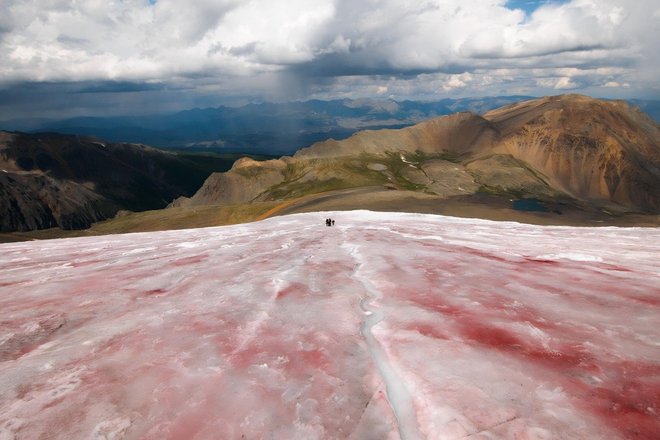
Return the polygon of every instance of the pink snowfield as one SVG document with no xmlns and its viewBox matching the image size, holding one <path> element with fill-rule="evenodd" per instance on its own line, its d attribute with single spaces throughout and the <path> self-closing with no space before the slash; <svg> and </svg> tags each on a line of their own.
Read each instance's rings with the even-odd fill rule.
<svg viewBox="0 0 660 440">
<path fill-rule="evenodd" d="M 0 245 L 0 439 L 658 439 L 660 434 L 660 229 L 546 227 L 426 215 L 356 212 L 299 214 L 229 227 L 8 244 Z M 335 218 L 336 226 L 325 227 L 325 217 Z"/>
</svg>

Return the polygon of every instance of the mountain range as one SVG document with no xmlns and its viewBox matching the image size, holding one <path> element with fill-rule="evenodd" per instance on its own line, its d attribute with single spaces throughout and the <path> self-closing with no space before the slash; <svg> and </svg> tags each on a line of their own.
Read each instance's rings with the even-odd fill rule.
<svg viewBox="0 0 660 440">
<path fill-rule="evenodd" d="M 480 115 L 464 112 L 429 120 L 411 127 L 395 130 L 362 131 L 344 140 L 328 140 L 300 150 L 294 156 L 263 162 L 246 159 L 236 162 L 230 171 L 212 175 L 191 199 L 177 201 L 178 206 L 202 204 L 232 204 L 295 198 L 311 193 L 360 187 L 373 187 L 376 194 L 385 188 L 399 190 L 396 194 L 409 197 L 405 190 L 420 192 L 437 200 L 453 197 L 487 193 L 508 197 L 586 203 L 615 211 L 628 210 L 653 213 L 660 213 L 660 131 L 657 124 L 642 112 L 623 102 L 606 102 L 578 95 L 566 95 L 519 102 Z M 346 206 L 362 204 L 357 198 L 351 202 L 354 192 L 346 194 Z"/>
<path fill-rule="evenodd" d="M 159 150 L 139 144 L 114 143 L 88 137 L 57 134 L 1 133 L 0 138 L 0 206 L 3 210 L 2 231 L 24 231 L 58 226 L 67 229 L 85 228 L 98 221 L 114 216 L 119 210 L 153 211 L 128 215 L 108 221 L 97 233 L 179 228 L 243 222 L 285 213 L 330 210 L 367 209 L 386 211 L 424 212 L 520 220 L 513 212 L 533 212 L 522 221 L 579 225 L 582 218 L 572 214 L 590 212 L 590 221 L 603 222 L 624 215 L 644 215 L 642 222 L 658 223 L 660 208 L 660 128 L 655 121 L 636 107 L 622 101 L 603 101 L 575 94 L 518 101 L 484 113 L 460 112 L 397 129 L 363 130 L 341 140 L 327 139 L 277 159 L 263 160 L 259 157 L 227 158 Z"/>
<path fill-rule="evenodd" d="M 317 100 L 283 103 L 253 103 L 238 107 L 198 108 L 175 113 L 124 117 L 80 117 L 57 120 L 27 119 L 0 122 L 0 129 L 29 132 L 54 132 L 98 137 L 110 142 L 139 143 L 166 148 L 184 148 L 192 150 L 289 155 L 316 142 L 331 138 L 343 139 L 362 129 L 401 128 L 440 116 L 466 111 L 481 115 L 489 111 L 509 104 L 535 98 L 527 96 L 502 96 L 496 97 L 449 99 L 427 102 L 362 99 L 351 99 L 324 101 Z M 660 121 L 660 101 L 644 100 L 631 100 L 630 104 L 643 110 L 656 121 Z"/>
</svg>

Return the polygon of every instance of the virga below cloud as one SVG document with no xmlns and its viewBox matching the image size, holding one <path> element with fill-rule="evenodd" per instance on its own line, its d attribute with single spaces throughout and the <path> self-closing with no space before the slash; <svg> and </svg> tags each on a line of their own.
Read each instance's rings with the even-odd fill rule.
<svg viewBox="0 0 660 440">
<path fill-rule="evenodd" d="M 164 83 L 176 88 L 184 87 L 199 95 L 259 97 L 263 99 L 299 99 L 341 96 L 347 83 L 352 94 L 411 98 L 458 93 L 464 96 L 523 93 L 540 95 L 566 90 L 625 97 L 659 95 L 657 56 L 660 9 L 655 1 L 587 0 L 536 2 L 530 5 L 502 0 L 437 0 L 420 3 L 391 0 L 348 1 L 344 0 L 290 1 L 197 1 L 194 5 L 173 0 L 108 2 L 23 1 L 9 0 L 0 5 L 0 84 L 4 89 L 28 82 L 53 82 L 104 81 Z M 557 73 L 557 69 L 570 69 L 570 75 Z"/>
</svg>

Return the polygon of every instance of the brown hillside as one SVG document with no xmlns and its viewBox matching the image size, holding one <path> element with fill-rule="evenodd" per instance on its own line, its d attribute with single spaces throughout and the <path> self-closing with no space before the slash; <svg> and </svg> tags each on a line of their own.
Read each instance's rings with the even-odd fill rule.
<svg viewBox="0 0 660 440">
<path fill-rule="evenodd" d="M 120 207 L 97 194 L 85 186 L 75 182 L 58 180 L 46 175 L 34 175 L 4 171 L 0 175 L 0 210 L 3 214 L 0 220 L 0 231 L 23 231 L 50 228 L 59 226 L 64 229 L 77 229 L 89 227 L 92 223 L 112 216 Z"/>
<path fill-rule="evenodd" d="M 342 141 L 330 140 L 317 143 L 307 148 L 299 150 L 293 157 L 298 158 L 336 157 L 360 153 L 381 154 L 386 151 L 404 151 L 430 153 L 438 153 L 443 152 L 461 154 L 467 154 L 491 148 L 497 137 L 497 131 L 489 121 L 477 115 L 467 112 L 463 112 L 426 121 L 411 127 L 396 130 L 386 129 L 373 131 L 369 130 L 359 132 L 347 139 Z"/>
<path fill-rule="evenodd" d="M 552 186 L 579 199 L 598 201 L 612 201 L 621 205 L 652 212 L 660 212 L 660 131 L 655 123 L 641 112 L 622 102 L 608 102 L 577 95 L 567 95 L 524 102 L 489 112 L 484 116 L 501 132 L 501 137 L 495 148 L 496 152 L 509 154 L 524 162 L 546 177 Z"/>
<path fill-rule="evenodd" d="M 526 101 L 489 112 L 482 117 L 469 113 L 460 113 L 431 120 L 399 130 L 362 131 L 343 141 L 327 140 L 298 151 L 294 157 L 259 165 L 247 163 L 226 173 L 213 175 L 193 198 L 193 204 L 217 204 L 286 199 L 327 190 L 382 184 L 391 189 L 423 191 L 446 197 L 458 194 L 466 195 L 482 191 L 516 197 L 573 198 L 602 207 L 648 212 L 660 212 L 660 133 L 657 125 L 642 113 L 622 102 L 609 102 L 576 95 L 567 95 Z"/>
<path fill-rule="evenodd" d="M 260 162 L 247 158 L 242 158 L 237 161 L 229 172 L 223 173 L 214 173 L 208 177 L 201 188 L 190 199 L 184 198 L 178 199 L 172 206 L 201 205 L 209 205 L 213 204 L 224 205 L 249 202 L 255 200 L 264 190 L 284 181 L 284 172 L 287 163 L 280 159 Z"/>
</svg>

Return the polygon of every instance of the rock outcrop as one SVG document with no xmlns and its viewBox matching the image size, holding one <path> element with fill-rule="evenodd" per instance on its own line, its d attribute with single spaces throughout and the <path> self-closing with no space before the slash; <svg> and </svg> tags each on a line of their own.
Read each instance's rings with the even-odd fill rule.
<svg viewBox="0 0 660 440">
<path fill-rule="evenodd" d="M 171 200 L 183 195 L 191 195 L 197 190 L 208 175 L 195 164 L 182 159 L 174 154 L 141 145 L 127 144 L 109 144 L 97 139 L 49 133 L 31 134 L 7 132 L 0 132 L 0 209 L 3 214 L 0 223 L 0 232 L 23 231 L 53 227 L 60 227 L 64 229 L 79 229 L 89 227 L 91 223 L 111 217 L 121 208 L 135 211 L 164 208 Z"/>
<path fill-rule="evenodd" d="M 284 172 L 287 166 L 284 160 L 279 159 L 260 162 L 246 157 L 238 160 L 229 172 L 223 173 L 214 173 L 208 177 L 202 186 L 188 202 L 179 202 L 179 206 L 189 205 L 233 204 L 251 202 L 267 189 L 279 184 L 285 180 Z"/>
<path fill-rule="evenodd" d="M 0 172 L 0 210 L 3 214 L 0 220 L 0 231 L 21 231 L 42 229 L 60 226 L 63 229 L 81 229 L 89 227 L 92 223 L 110 217 L 119 209 L 118 205 L 104 198 L 83 185 L 69 181 L 59 181 L 46 175 L 32 175 L 4 172 Z"/>
</svg>

